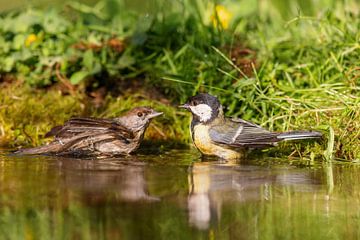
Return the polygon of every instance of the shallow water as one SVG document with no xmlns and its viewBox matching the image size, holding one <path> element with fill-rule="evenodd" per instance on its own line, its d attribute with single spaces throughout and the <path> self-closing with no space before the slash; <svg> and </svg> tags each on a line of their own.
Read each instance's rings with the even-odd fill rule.
<svg viewBox="0 0 360 240">
<path fill-rule="evenodd" d="M 360 191 L 360 167 L 355 165 L 333 164 L 321 164 L 315 165 L 307 162 L 267 159 L 240 163 L 226 163 L 215 161 L 202 161 L 196 151 L 173 151 L 155 155 L 141 155 L 125 158 L 94 160 L 82 160 L 41 156 L 23 157 L 13 156 L 3 153 L 0 158 L 0 239 L 356 239 L 360 237 L 360 207 L 359 203 Z"/>
</svg>

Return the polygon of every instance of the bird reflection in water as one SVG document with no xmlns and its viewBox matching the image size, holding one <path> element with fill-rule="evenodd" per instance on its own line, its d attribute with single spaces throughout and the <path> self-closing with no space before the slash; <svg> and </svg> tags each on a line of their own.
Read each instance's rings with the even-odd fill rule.
<svg viewBox="0 0 360 240">
<path fill-rule="evenodd" d="M 189 193 L 187 201 L 189 222 L 190 225 L 204 231 L 209 228 L 211 222 L 218 221 L 221 217 L 222 203 L 253 201 L 267 201 L 277 196 L 269 193 L 275 188 L 281 189 L 291 189 L 291 191 L 306 192 L 312 192 L 317 190 L 319 186 L 319 180 L 313 175 L 306 171 L 294 169 L 274 169 L 248 165 L 241 165 L 237 163 L 201 162 L 193 164 L 189 169 L 188 182 L 189 180 Z"/>
<path fill-rule="evenodd" d="M 210 172 L 209 166 L 197 163 L 190 167 L 190 172 L 188 177 L 189 183 L 189 194 L 188 201 L 189 221 L 190 225 L 193 225 L 200 229 L 207 229 L 211 218 L 211 210 L 209 193 L 210 183 L 210 175 L 209 170 Z"/>
<path fill-rule="evenodd" d="M 317 192 L 321 185 L 322 175 L 310 169 L 304 169 L 293 167 L 272 167 L 248 165 L 243 163 L 199 162 L 193 163 L 187 171 L 182 171 L 183 167 L 173 166 L 169 168 L 160 168 L 134 158 L 135 159 L 108 159 L 87 161 L 83 160 L 64 160 L 58 161 L 62 177 L 61 183 L 63 187 L 78 196 L 87 204 L 105 205 L 111 203 L 135 203 L 134 208 L 140 203 L 147 203 L 157 201 L 174 203 L 175 198 L 178 205 L 186 204 L 187 208 L 189 225 L 200 230 L 206 230 L 221 220 L 223 207 L 235 203 L 265 201 L 271 201 L 292 192 Z M 188 181 L 188 192 L 183 194 L 180 189 L 172 186 L 172 181 L 183 181 Z M 150 183 L 154 192 L 149 192 Z M 178 175 L 174 174 L 175 168 Z"/>
<path fill-rule="evenodd" d="M 159 201 L 159 198 L 149 195 L 145 173 L 146 163 L 138 161 L 132 155 L 131 159 L 115 159 L 89 160 L 85 160 L 63 159 L 59 162 L 59 166 L 64 176 L 64 184 L 66 188 L 77 191 L 81 191 L 83 198 L 86 202 L 90 202 L 98 204 L 107 203 L 112 201 L 117 202 L 155 201 Z"/>
</svg>

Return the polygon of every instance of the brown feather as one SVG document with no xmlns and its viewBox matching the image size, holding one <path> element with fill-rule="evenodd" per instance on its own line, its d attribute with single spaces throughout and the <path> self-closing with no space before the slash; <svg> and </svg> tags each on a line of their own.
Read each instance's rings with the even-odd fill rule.
<svg viewBox="0 0 360 240">
<path fill-rule="evenodd" d="M 130 130 L 124 126 L 114 120 L 108 119 L 86 118 L 72 118 L 63 124 L 65 125 L 55 127 L 48 132 L 45 136 L 54 136 L 58 139 L 75 137 L 74 136 L 85 132 L 110 130 L 122 135 L 126 138 L 130 139 L 134 138 L 134 133 Z"/>
</svg>

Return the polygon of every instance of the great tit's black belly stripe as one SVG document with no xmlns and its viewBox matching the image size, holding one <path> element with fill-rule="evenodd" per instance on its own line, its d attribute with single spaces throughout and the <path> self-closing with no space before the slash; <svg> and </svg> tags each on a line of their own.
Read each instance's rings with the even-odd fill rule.
<svg viewBox="0 0 360 240">
<path fill-rule="evenodd" d="M 200 122 L 195 120 L 194 118 L 191 122 L 190 127 L 190 131 L 193 142 L 194 140 L 194 127 L 198 124 L 200 124 Z"/>
</svg>

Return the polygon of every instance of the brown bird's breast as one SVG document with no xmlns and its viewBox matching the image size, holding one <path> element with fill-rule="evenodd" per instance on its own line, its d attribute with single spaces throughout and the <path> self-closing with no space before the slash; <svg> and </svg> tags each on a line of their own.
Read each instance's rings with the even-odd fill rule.
<svg viewBox="0 0 360 240">
<path fill-rule="evenodd" d="M 144 131 L 140 131 L 135 133 L 135 138 L 128 141 L 129 142 L 124 142 L 124 140 L 120 139 L 116 139 L 110 142 L 107 142 L 101 143 L 96 146 L 96 150 L 103 153 L 107 153 L 114 154 L 114 153 L 118 154 L 122 153 L 123 154 L 128 154 L 138 149 L 143 138 L 143 135 Z"/>
</svg>

